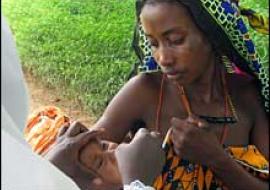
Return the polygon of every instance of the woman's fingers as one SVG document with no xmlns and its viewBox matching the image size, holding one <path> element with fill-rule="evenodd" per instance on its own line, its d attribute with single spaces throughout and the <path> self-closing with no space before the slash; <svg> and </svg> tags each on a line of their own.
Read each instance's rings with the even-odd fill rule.
<svg viewBox="0 0 270 190">
<path fill-rule="evenodd" d="M 77 135 L 78 136 L 74 137 L 74 142 L 73 142 L 76 146 L 81 147 L 85 145 L 91 140 L 97 140 L 102 134 L 105 130 L 103 128 L 99 128 L 101 129 L 89 130 L 87 131 Z"/>
<path fill-rule="evenodd" d="M 207 122 L 206 122 L 198 117 L 194 115 L 190 116 L 189 116 L 187 120 L 188 123 L 196 125 L 198 128 L 208 128 Z"/>
<path fill-rule="evenodd" d="M 181 119 L 174 117 L 171 119 L 171 125 L 174 127 L 178 128 L 179 130 L 183 129 L 183 131 L 187 127 L 195 126 L 199 128 L 206 128 L 208 127 L 207 123 L 196 116 L 194 115 L 189 116 L 187 119 Z"/>
<path fill-rule="evenodd" d="M 84 125 L 77 121 L 74 121 L 70 126 L 66 133 L 68 135 L 66 136 L 72 137 L 76 136 L 81 133 L 83 133 L 89 130 L 84 126 Z"/>
<path fill-rule="evenodd" d="M 62 125 L 58 132 L 57 137 L 59 137 L 63 136 L 66 132 L 70 125 L 70 123 L 66 123 Z"/>
</svg>

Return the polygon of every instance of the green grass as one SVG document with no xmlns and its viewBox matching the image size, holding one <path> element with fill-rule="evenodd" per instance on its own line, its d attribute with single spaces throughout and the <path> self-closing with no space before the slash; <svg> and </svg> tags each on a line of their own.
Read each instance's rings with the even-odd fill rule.
<svg viewBox="0 0 270 190">
<path fill-rule="evenodd" d="M 45 83 L 59 88 L 63 87 L 65 94 L 77 99 L 97 115 L 101 113 L 108 102 L 124 83 L 133 63 L 135 62 L 135 55 L 131 48 L 131 44 L 135 17 L 133 0 L 57 0 L 3 0 L 3 11 L 9 22 L 14 33 L 19 51 L 24 67 L 31 70 L 36 76 L 41 78 Z"/>
<path fill-rule="evenodd" d="M 3 12 L 7 18 L 15 37 L 24 68 L 32 71 L 34 75 L 40 78 L 47 84 L 59 88 L 64 94 L 81 102 L 84 107 L 95 114 L 98 117 L 104 109 L 107 103 L 125 82 L 130 70 L 136 59 L 131 46 L 135 18 L 134 7 L 134 0 L 24 0 L 2 0 Z M 255 32 L 251 31 L 260 54 L 263 58 L 264 64 L 268 64 L 268 36 L 258 35 L 255 36 Z M 267 0 L 242 0 L 241 3 L 247 5 L 264 14 L 268 14 L 269 5 Z"/>
</svg>

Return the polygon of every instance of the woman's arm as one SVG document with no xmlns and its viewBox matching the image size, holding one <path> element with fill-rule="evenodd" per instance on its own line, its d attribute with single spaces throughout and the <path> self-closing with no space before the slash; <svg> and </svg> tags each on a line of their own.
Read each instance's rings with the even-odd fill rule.
<svg viewBox="0 0 270 190">
<path fill-rule="evenodd" d="M 139 120 L 143 120 L 144 115 L 148 113 L 147 109 L 153 100 L 152 96 L 153 88 L 149 86 L 153 83 L 153 79 L 155 80 L 152 76 L 142 75 L 138 75 L 133 78 L 125 84 L 112 100 L 106 109 L 102 116 L 94 126 L 98 128 L 101 127 L 107 129 L 103 137 L 105 139 L 120 143 L 124 138 L 129 131 L 134 127 L 134 123 Z"/>
</svg>

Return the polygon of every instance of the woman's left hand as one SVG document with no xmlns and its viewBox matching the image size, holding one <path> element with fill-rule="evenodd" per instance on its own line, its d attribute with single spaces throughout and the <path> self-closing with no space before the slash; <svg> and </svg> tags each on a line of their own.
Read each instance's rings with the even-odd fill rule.
<svg viewBox="0 0 270 190">
<path fill-rule="evenodd" d="M 214 159 L 212 158 L 220 158 L 217 156 L 221 156 L 225 153 L 217 138 L 215 134 L 209 130 L 209 126 L 205 122 L 194 116 L 190 116 L 186 119 L 172 118 L 171 122 L 172 128 L 172 132 L 171 136 L 175 153 L 184 159 L 188 160 L 192 162 L 209 166 L 213 165 Z"/>
</svg>

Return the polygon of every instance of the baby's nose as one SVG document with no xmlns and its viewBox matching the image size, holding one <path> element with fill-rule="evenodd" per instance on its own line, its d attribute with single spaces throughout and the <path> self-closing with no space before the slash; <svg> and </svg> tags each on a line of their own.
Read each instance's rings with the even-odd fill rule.
<svg viewBox="0 0 270 190">
<path fill-rule="evenodd" d="M 115 150 L 118 146 L 118 144 L 113 142 L 110 142 L 108 145 L 108 150 Z"/>
</svg>

